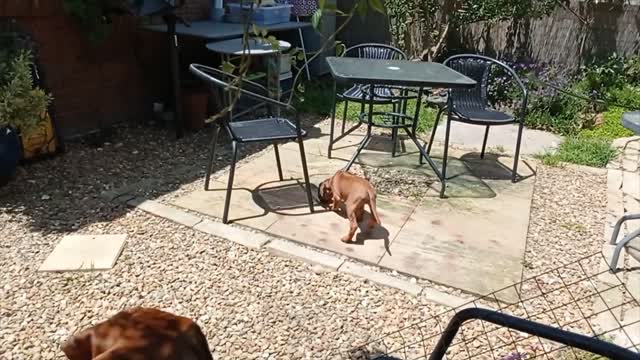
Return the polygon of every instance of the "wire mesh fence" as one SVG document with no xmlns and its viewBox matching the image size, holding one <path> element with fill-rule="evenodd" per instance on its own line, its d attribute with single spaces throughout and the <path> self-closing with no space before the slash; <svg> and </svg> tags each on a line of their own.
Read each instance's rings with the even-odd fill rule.
<svg viewBox="0 0 640 360">
<path fill-rule="evenodd" d="M 328 359 L 445 359 L 450 360 L 469 359 L 514 360 L 534 359 L 587 360 L 611 358 L 616 359 L 640 359 L 640 304 L 636 295 L 629 292 L 623 281 L 624 273 L 612 274 L 604 264 L 603 254 L 597 254 L 533 277 L 450 310 L 391 333 L 353 349 L 338 349 L 328 355 Z M 437 349 L 438 341 L 451 336 L 450 343 Z M 452 333 L 452 323 L 459 323 L 459 331 Z M 510 303 L 498 300 L 506 298 L 518 299 Z M 469 315 L 469 309 L 477 309 L 474 314 Z"/>
</svg>

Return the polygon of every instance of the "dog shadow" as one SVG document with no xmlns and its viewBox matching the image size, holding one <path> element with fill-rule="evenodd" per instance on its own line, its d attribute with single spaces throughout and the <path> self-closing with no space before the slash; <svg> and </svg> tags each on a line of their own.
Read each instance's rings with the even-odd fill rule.
<svg viewBox="0 0 640 360">
<path fill-rule="evenodd" d="M 367 240 L 382 240 L 384 243 L 385 250 L 391 257 L 390 244 L 390 232 L 382 225 L 377 225 L 371 229 L 368 228 L 369 219 L 372 215 L 369 211 L 365 210 L 361 220 L 358 224 L 359 230 L 354 239 L 354 240 L 348 244 L 363 246 Z M 346 212 L 342 206 L 336 213 L 347 221 L 348 219 Z"/>
</svg>

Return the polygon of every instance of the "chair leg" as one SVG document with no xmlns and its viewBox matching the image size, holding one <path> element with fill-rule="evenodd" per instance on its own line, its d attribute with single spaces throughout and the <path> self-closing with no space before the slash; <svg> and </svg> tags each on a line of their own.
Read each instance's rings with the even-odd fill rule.
<svg viewBox="0 0 640 360">
<path fill-rule="evenodd" d="M 310 212 L 313 213 L 314 211 L 313 200 L 307 164 L 305 151 L 304 148 L 302 136 L 299 133 L 298 138 L 299 148 L 301 157 L 303 172 L 305 183 L 307 198 L 309 205 Z"/>
<path fill-rule="evenodd" d="M 392 131 L 392 158 L 395 157 L 396 157 L 398 141 L 398 130 L 397 128 L 393 128 Z M 397 125 L 399 121 L 395 120 L 394 120 L 394 125 Z"/>
<path fill-rule="evenodd" d="M 488 137 L 490 126 L 487 125 L 486 128 L 484 137 L 483 142 L 480 158 L 483 159 L 484 159 Z"/>
<path fill-rule="evenodd" d="M 347 118 L 348 108 L 349 103 L 348 100 L 345 100 L 344 104 L 343 115 L 343 119 L 341 129 L 341 134 L 344 134 L 346 127 Z"/>
<path fill-rule="evenodd" d="M 512 181 L 513 183 L 517 182 L 517 180 L 518 176 L 517 171 L 519 161 L 521 142 L 524 125 L 522 121 L 519 125 L 517 140 L 515 152 L 513 169 L 512 176 Z"/>
<path fill-rule="evenodd" d="M 334 81 L 334 93 L 333 104 L 331 120 L 330 129 L 330 136 L 328 148 L 328 158 L 331 159 L 332 153 L 332 149 L 334 136 L 335 120 L 336 116 L 337 98 L 337 91 L 336 86 Z"/>
<path fill-rule="evenodd" d="M 442 172 L 441 187 L 440 198 L 445 198 L 446 182 L 447 177 L 446 173 L 448 160 L 448 150 L 450 133 L 451 121 L 450 116 L 448 116 L 447 121 L 445 135 L 445 141 L 443 154 L 442 165 L 442 169 L 441 174 Z"/>
<path fill-rule="evenodd" d="M 429 156 L 431 154 L 430 153 L 437 129 L 441 117 L 444 110 L 444 109 L 445 108 L 441 107 L 438 112 L 435 121 L 430 137 L 430 139 L 427 145 L 427 149 L 426 152 Z M 421 155 L 420 160 L 420 164 L 423 164 L 423 159 Z"/>
<path fill-rule="evenodd" d="M 219 131 L 220 127 L 216 124 L 214 124 L 214 128 L 213 133 L 209 155 L 207 166 L 205 182 L 205 191 L 209 190 L 210 179 L 212 172 L 213 168 L 213 164 L 215 160 L 215 151 L 217 144 L 217 139 L 219 135 Z"/>
<path fill-rule="evenodd" d="M 228 216 L 230 203 L 234 177 L 237 158 L 238 149 L 238 145 L 236 141 L 232 141 L 232 160 L 229 173 L 227 189 L 224 207 L 223 214 L 223 218 L 222 220 L 224 224 L 228 224 Z"/>
<path fill-rule="evenodd" d="M 284 180 L 282 170 L 280 157 L 279 153 L 278 146 L 275 142 L 274 144 L 274 147 L 278 173 L 279 177 L 279 180 L 282 181 Z"/>
<path fill-rule="evenodd" d="M 363 149 L 367 146 L 371 139 L 371 125 L 368 125 L 368 128 L 367 133 L 359 145 L 356 151 L 350 160 L 347 164 L 343 169 L 345 171 L 349 171 L 350 168 L 353 164 Z"/>
</svg>

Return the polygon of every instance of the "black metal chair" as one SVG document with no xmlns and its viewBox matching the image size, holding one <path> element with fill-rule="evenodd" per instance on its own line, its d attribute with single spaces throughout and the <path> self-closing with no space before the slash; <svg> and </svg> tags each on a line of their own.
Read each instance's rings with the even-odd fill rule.
<svg viewBox="0 0 640 360">
<path fill-rule="evenodd" d="M 345 128 L 347 117 L 349 102 L 359 103 L 361 115 L 365 113 L 365 104 L 369 103 L 371 99 L 368 98 L 368 94 L 364 86 L 360 84 L 356 84 L 339 94 L 334 82 L 334 97 L 328 153 L 328 157 L 331 158 L 333 144 L 346 136 L 359 127 L 362 123 L 360 122 L 348 130 Z M 365 43 L 348 48 L 342 55 L 344 57 L 354 57 L 368 59 L 391 60 L 407 60 L 406 54 L 400 50 L 389 45 L 374 43 Z M 375 96 L 372 102 L 376 105 L 393 105 L 393 113 L 406 113 L 407 100 L 414 97 L 408 96 L 410 90 L 408 89 L 382 85 L 374 87 Z M 338 138 L 334 139 L 334 133 L 336 110 L 338 100 L 344 100 L 343 119 L 341 129 L 341 134 Z M 397 129 L 392 129 L 393 151 L 392 156 L 395 156 L 395 152 L 397 139 Z"/>
<path fill-rule="evenodd" d="M 512 174 L 512 182 L 517 182 L 517 171 L 520 149 L 528 98 L 528 91 L 513 69 L 502 62 L 485 56 L 464 54 L 450 57 L 443 64 L 475 80 L 478 84 L 472 89 L 451 89 L 448 93 L 447 105 L 440 107 L 436 119 L 427 147 L 427 154 L 430 153 L 439 121 L 444 111 L 448 111 L 445 139 L 445 155 L 443 161 L 443 176 L 446 176 L 447 159 L 451 122 L 455 121 L 484 126 L 486 127 L 480 158 L 484 158 L 490 126 L 518 124 L 518 130 Z M 493 109 L 489 103 L 488 97 L 489 75 L 494 65 L 507 73 L 515 82 L 522 95 L 520 109 L 514 114 L 510 114 Z"/>
<path fill-rule="evenodd" d="M 228 215 L 239 144 L 258 142 L 273 142 L 279 179 L 283 181 L 283 176 L 277 142 L 292 140 L 298 141 L 308 202 L 310 211 L 314 211 L 312 194 L 303 142 L 306 132 L 302 129 L 297 114 L 290 120 L 279 116 L 280 108 L 296 114 L 296 110 L 291 106 L 263 95 L 268 93 L 266 88 L 256 83 L 246 80 L 242 80 L 235 76 L 213 68 L 197 64 L 190 64 L 190 70 L 198 77 L 221 91 L 220 99 L 224 107 L 224 115 L 214 123 L 214 129 L 207 167 L 205 183 L 205 190 L 209 190 L 210 179 L 214 160 L 218 134 L 221 126 L 226 130 L 231 141 L 232 151 L 232 161 L 230 169 L 223 215 L 223 223 L 228 223 Z M 266 117 L 248 120 L 237 120 L 231 121 L 231 109 L 234 97 L 244 95 L 268 104 L 267 109 L 268 113 Z M 277 109 L 275 117 L 273 108 Z M 251 89 L 263 94 L 247 90 Z"/>
</svg>

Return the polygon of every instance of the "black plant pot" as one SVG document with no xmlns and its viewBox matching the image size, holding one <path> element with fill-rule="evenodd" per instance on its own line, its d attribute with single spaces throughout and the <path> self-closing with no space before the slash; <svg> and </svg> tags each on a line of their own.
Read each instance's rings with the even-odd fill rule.
<svg viewBox="0 0 640 360">
<path fill-rule="evenodd" d="M 20 158 L 20 143 L 18 133 L 13 129 L 4 127 L 6 128 L 0 128 L 0 187 L 6 184 L 14 177 Z"/>
</svg>

